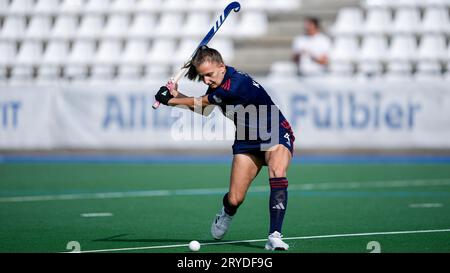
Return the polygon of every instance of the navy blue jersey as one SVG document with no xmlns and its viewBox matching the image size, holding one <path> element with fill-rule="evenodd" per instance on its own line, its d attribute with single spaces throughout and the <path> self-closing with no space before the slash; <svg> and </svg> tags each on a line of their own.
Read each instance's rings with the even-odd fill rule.
<svg viewBox="0 0 450 273">
<path fill-rule="evenodd" d="M 288 129 L 292 132 L 289 124 L 279 109 L 274 103 L 268 94 L 262 86 L 248 75 L 237 70 L 232 67 L 227 66 L 224 78 L 220 86 L 214 89 L 210 87 L 207 92 L 209 103 L 219 106 L 225 116 L 233 120 L 236 127 L 236 141 L 250 141 L 263 142 L 268 139 L 260 132 L 272 133 L 272 127 L 276 126 L 285 130 Z M 238 135 L 239 128 L 245 128 L 245 139 L 242 138 L 242 135 Z M 273 115 L 278 115 L 278 122 L 274 124 L 275 119 Z M 243 110 L 240 114 L 238 110 Z"/>
</svg>

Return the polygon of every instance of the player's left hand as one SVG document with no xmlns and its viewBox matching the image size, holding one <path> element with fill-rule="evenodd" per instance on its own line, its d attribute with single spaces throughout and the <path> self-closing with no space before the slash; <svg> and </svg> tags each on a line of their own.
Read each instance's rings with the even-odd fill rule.
<svg viewBox="0 0 450 273">
<path fill-rule="evenodd" d="M 164 105 L 166 105 L 167 106 L 170 99 L 174 98 L 174 97 L 170 92 L 170 91 L 166 86 L 162 86 L 158 92 L 155 96 L 155 99 Z"/>
</svg>

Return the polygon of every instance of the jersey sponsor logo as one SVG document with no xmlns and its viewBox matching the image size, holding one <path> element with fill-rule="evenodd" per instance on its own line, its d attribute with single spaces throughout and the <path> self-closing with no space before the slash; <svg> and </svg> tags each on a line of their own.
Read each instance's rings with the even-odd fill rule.
<svg viewBox="0 0 450 273">
<path fill-rule="evenodd" d="M 230 91 L 231 85 L 231 79 L 228 79 L 225 83 L 221 85 L 221 88 L 227 91 Z"/>
</svg>

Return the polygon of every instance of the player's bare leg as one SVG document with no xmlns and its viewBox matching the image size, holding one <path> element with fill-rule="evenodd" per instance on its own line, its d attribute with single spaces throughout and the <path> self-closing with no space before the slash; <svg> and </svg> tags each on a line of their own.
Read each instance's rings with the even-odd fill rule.
<svg viewBox="0 0 450 273">
<path fill-rule="evenodd" d="M 263 162 L 255 156 L 247 154 L 238 154 L 234 156 L 232 166 L 229 192 L 223 197 L 223 207 L 212 223 L 211 232 L 213 237 L 218 240 L 222 239 L 229 227 L 231 221 L 238 208 L 244 200 L 252 181 L 258 174 L 261 169 Z"/>
<path fill-rule="evenodd" d="M 271 191 L 269 204 L 270 216 L 270 227 L 268 241 L 265 247 L 268 250 L 288 250 L 289 245 L 283 242 L 282 239 L 281 231 L 285 213 L 287 208 L 288 194 L 287 189 L 288 187 L 287 172 L 292 156 L 291 152 L 283 145 L 277 145 L 266 151 L 266 160 L 268 167 Z"/>
</svg>

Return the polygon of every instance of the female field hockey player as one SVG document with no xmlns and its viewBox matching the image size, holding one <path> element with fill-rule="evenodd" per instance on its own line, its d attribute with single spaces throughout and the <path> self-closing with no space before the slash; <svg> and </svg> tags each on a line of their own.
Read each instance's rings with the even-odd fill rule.
<svg viewBox="0 0 450 273">
<path fill-rule="evenodd" d="M 212 224 L 211 231 L 213 237 L 218 240 L 222 239 L 229 228 L 231 220 L 244 200 L 251 183 L 258 174 L 263 166 L 268 166 L 271 193 L 269 202 L 270 218 L 270 223 L 268 240 L 265 246 L 266 250 L 288 250 L 289 245 L 283 242 L 281 233 L 288 200 L 288 187 L 287 172 L 293 153 L 293 146 L 295 138 L 288 122 L 262 86 L 246 74 L 224 64 L 221 54 L 216 50 L 203 45 L 196 53 L 191 61 L 184 67 L 189 69 L 186 76 L 191 80 L 201 80 L 209 87 L 205 95 L 199 98 L 189 97 L 179 92 L 176 84 L 169 84 L 161 88 L 154 99 L 167 106 L 187 106 L 192 110 L 199 106 L 204 107 L 211 105 L 219 106 L 223 113 L 234 121 L 236 128 L 235 141 L 233 147 L 233 157 L 229 190 L 223 198 L 223 207 L 216 216 Z M 270 136 L 264 136 L 263 132 L 269 132 Z"/>
</svg>

